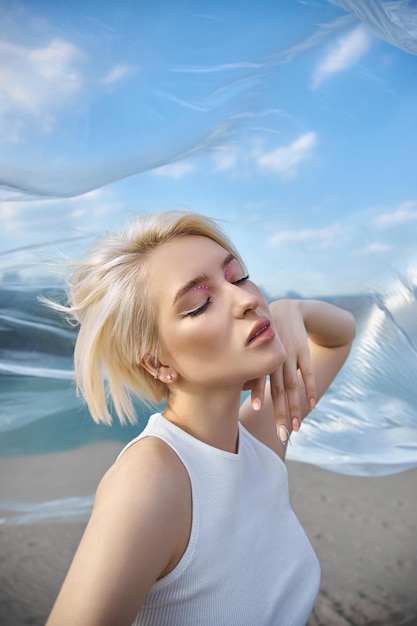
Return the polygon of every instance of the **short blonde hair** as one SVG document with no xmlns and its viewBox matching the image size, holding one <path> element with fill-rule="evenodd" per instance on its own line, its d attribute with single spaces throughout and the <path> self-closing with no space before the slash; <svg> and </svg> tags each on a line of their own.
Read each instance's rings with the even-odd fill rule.
<svg viewBox="0 0 417 626">
<path fill-rule="evenodd" d="M 148 274 L 148 258 L 152 251 L 163 244 L 176 238 L 191 235 L 200 235 L 215 241 L 243 263 L 242 259 L 224 232 L 214 220 L 196 213 L 187 211 L 167 211 L 135 218 L 121 233 L 110 233 L 100 240 L 77 261 L 70 282 L 68 297 L 68 306 L 52 305 L 57 309 L 65 313 L 80 326 L 74 352 L 75 377 L 78 391 L 84 396 L 94 421 L 111 424 L 112 418 L 108 405 L 109 399 L 121 423 L 136 421 L 133 399 L 137 398 L 143 401 L 159 403 L 167 396 L 167 386 L 155 378 L 140 364 L 143 358 L 150 354 L 157 358 L 159 345 L 159 332 L 156 322 L 157 317 L 149 288 L 153 277 Z"/>
</svg>

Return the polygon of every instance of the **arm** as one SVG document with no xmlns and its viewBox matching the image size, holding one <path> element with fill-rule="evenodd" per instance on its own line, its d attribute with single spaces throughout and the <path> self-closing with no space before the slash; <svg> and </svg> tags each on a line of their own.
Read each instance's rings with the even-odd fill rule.
<svg viewBox="0 0 417 626">
<path fill-rule="evenodd" d="M 290 431 L 298 428 L 292 421 L 297 419 L 301 422 L 329 387 L 348 356 L 355 333 L 354 318 L 350 312 L 321 301 L 305 300 L 283 300 L 274 302 L 270 307 L 272 316 L 287 352 L 287 356 L 282 370 L 271 374 L 271 393 L 277 425 L 285 423 Z"/>
<path fill-rule="evenodd" d="M 270 386 L 265 387 L 265 398 L 263 398 L 264 381 L 255 381 L 252 387 L 252 400 L 257 397 L 261 398 L 262 404 L 260 411 L 253 411 L 250 400 L 245 401 L 241 408 L 241 417 L 245 423 L 265 430 L 260 439 L 271 438 L 273 421 L 273 430 L 284 424 L 289 431 L 298 430 L 301 422 L 328 388 L 341 368 L 349 353 L 355 334 L 355 322 L 351 313 L 322 301 L 304 300 L 278 300 L 270 305 L 271 315 L 287 353 L 284 366 L 270 375 Z"/>
<path fill-rule="evenodd" d="M 90 520 L 46 626 L 90 626 L 131 625 L 146 595 L 155 581 L 174 567 L 181 557 L 187 543 L 191 516 L 191 490 L 187 473 L 175 453 L 162 442 L 154 438 L 146 438 L 129 448 L 104 477 L 97 491 L 94 507 Z"/>
</svg>

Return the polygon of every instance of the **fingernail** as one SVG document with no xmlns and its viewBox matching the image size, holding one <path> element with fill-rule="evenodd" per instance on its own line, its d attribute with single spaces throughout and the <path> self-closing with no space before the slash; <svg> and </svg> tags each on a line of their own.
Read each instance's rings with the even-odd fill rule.
<svg viewBox="0 0 417 626">
<path fill-rule="evenodd" d="M 280 425 L 277 430 L 277 433 L 279 438 L 284 445 L 287 441 L 289 437 L 289 432 L 285 426 L 284 425 Z"/>
<path fill-rule="evenodd" d="M 292 421 L 293 429 L 294 431 L 298 431 L 300 427 L 300 422 L 298 418 L 293 418 Z"/>
<path fill-rule="evenodd" d="M 261 399 L 260 398 L 256 398 L 252 403 L 252 407 L 254 411 L 258 411 L 261 409 L 262 405 Z"/>
<path fill-rule="evenodd" d="M 313 397 L 311 397 L 309 401 L 311 411 L 312 410 L 315 408 L 316 404 L 315 398 Z"/>
</svg>

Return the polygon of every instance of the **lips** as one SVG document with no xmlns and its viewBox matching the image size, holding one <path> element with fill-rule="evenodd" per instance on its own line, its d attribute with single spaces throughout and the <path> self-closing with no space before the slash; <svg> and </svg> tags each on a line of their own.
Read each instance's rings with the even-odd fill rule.
<svg viewBox="0 0 417 626">
<path fill-rule="evenodd" d="M 253 327 L 249 336 L 247 340 L 246 345 L 248 345 L 252 342 L 270 327 L 270 321 L 268 318 L 264 317 L 258 320 L 258 321 Z"/>
</svg>

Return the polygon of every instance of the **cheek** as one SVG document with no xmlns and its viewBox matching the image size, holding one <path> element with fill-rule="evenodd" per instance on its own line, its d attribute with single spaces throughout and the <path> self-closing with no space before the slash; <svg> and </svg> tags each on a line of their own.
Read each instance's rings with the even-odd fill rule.
<svg viewBox="0 0 417 626">
<path fill-rule="evenodd" d="M 168 331 L 163 339 L 164 350 L 167 361 L 175 367 L 178 371 L 184 375 L 194 375 L 197 371 L 201 371 L 206 365 L 211 365 L 214 361 L 218 362 L 227 347 L 230 335 L 224 325 L 215 326 L 216 324 L 212 319 L 209 324 L 205 321 L 192 320 L 189 324 L 187 320 L 184 325 L 181 324 L 172 326 Z"/>
<path fill-rule="evenodd" d="M 225 344 L 226 333 L 224 325 L 218 325 L 211 319 L 209 323 L 203 320 L 195 325 L 195 320 L 186 328 L 177 331 L 174 339 L 177 349 L 187 357 L 193 358 L 204 354 L 208 355 L 212 353 L 219 355 L 219 347 Z"/>
</svg>

